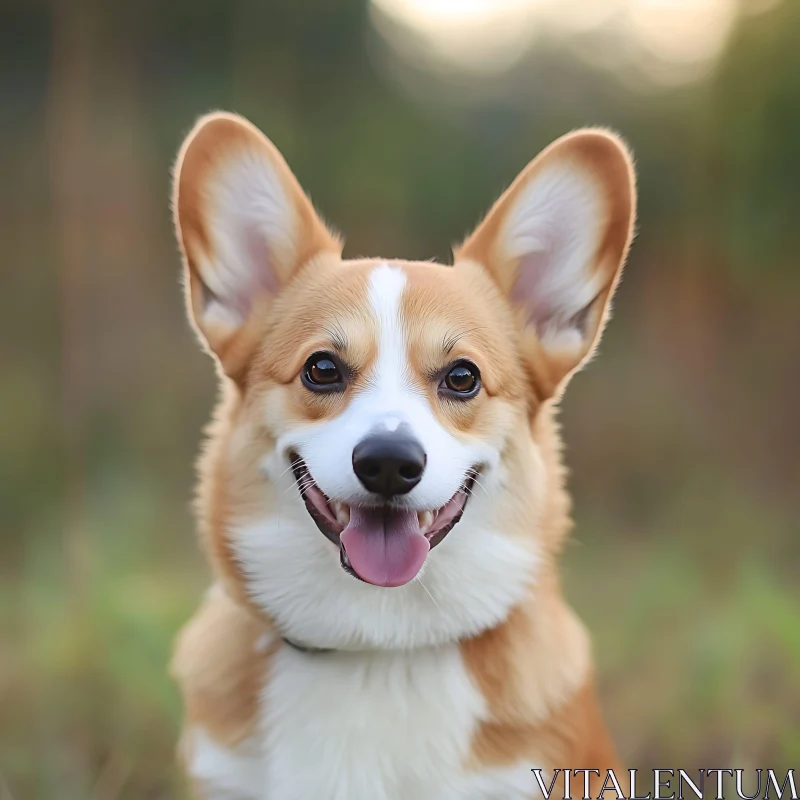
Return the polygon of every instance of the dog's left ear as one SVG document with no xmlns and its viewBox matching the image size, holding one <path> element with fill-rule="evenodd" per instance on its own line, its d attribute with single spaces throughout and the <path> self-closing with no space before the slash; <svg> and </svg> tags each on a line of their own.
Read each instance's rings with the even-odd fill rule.
<svg viewBox="0 0 800 800">
<path fill-rule="evenodd" d="M 559 392 L 568 378 L 589 358 L 600 336 L 633 234 L 635 214 L 634 168 L 627 147 L 614 135 L 604 131 L 586 129 L 559 138 L 528 165 L 499 200 L 473 234 L 455 252 L 456 267 L 463 261 L 477 262 L 487 270 L 511 304 L 522 328 L 521 348 L 537 392 L 543 399 Z"/>
<path fill-rule="evenodd" d="M 225 373 L 235 378 L 242 374 L 260 330 L 265 310 L 293 276 L 316 256 L 324 252 L 341 253 L 341 243 L 324 225 L 278 150 L 256 127 L 238 115 L 218 113 L 202 118 L 184 142 L 177 161 L 174 178 L 174 211 L 176 230 L 185 261 L 188 313 L 201 337 L 218 359 Z"/>
</svg>

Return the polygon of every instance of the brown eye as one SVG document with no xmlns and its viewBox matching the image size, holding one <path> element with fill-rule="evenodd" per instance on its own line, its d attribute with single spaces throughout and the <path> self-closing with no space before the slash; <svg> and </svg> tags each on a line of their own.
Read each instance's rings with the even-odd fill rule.
<svg viewBox="0 0 800 800">
<path fill-rule="evenodd" d="M 330 353 L 315 353 L 305 363 L 302 374 L 302 380 L 305 386 L 313 391 L 341 391 L 344 387 L 344 377 L 336 359 Z"/>
<path fill-rule="evenodd" d="M 469 399 L 475 396 L 480 388 L 480 373 L 476 365 L 466 361 L 461 361 L 452 366 L 446 374 L 440 387 L 446 394 L 463 399 Z"/>
</svg>

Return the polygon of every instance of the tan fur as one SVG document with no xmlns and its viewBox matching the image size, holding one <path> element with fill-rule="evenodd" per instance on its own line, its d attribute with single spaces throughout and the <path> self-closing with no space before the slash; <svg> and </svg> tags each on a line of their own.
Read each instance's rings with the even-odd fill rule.
<svg viewBox="0 0 800 800">
<path fill-rule="evenodd" d="M 488 765 L 510 765 L 518 759 L 534 754 L 555 769 L 577 770 L 598 769 L 601 776 L 590 776 L 591 796 L 596 797 L 607 770 L 612 769 L 619 775 L 621 767 L 603 722 L 593 683 L 590 676 L 568 699 L 552 706 L 548 717 L 538 722 L 523 721 L 503 724 L 484 723 L 473 740 L 473 757 L 476 767 Z M 573 797 L 583 796 L 582 777 L 572 778 Z M 563 775 L 559 775 L 552 797 L 563 797 Z"/>
<path fill-rule="evenodd" d="M 240 604 L 233 602 L 223 590 L 212 590 L 191 621 L 184 627 L 177 641 L 170 671 L 180 686 L 184 699 L 187 727 L 199 725 L 220 744 L 237 745 L 252 734 L 258 711 L 258 697 L 267 669 L 270 656 L 280 639 L 271 640 L 273 632 L 268 625 Z"/>
<path fill-rule="evenodd" d="M 630 161 L 624 146 L 610 134 L 593 131 L 575 133 L 558 141 L 530 164 L 497 203 L 477 231 L 456 251 L 454 267 L 394 261 L 409 277 L 402 310 L 415 382 L 427 395 L 439 421 L 456 434 L 484 438 L 501 433 L 510 440 L 503 460 L 517 472 L 531 474 L 533 460 L 542 460 L 544 484 L 520 488 L 496 525 L 513 539 L 538 535 L 544 562 L 535 588 L 501 625 L 461 644 L 463 659 L 489 705 L 490 719 L 479 727 L 472 744 L 470 768 L 509 764 L 534 756 L 555 767 L 617 768 L 617 759 L 601 719 L 593 685 L 590 648 L 586 633 L 561 595 L 555 562 L 571 525 L 553 405 L 570 375 L 589 357 L 599 337 L 632 235 L 635 200 Z M 224 390 L 201 462 L 197 509 L 205 549 L 224 590 L 210 596 L 180 636 L 172 668 L 185 698 L 187 726 L 199 725 L 221 744 L 234 745 L 251 736 L 270 653 L 255 646 L 271 625 L 248 595 L 244 573 L 232 554 L 227 532 L 235 519 L 246 519 L 269 502 L 271 489 L 257 479 L 259 459 L 272 447 L 278 431 L 267 429 L 259 413 L 265 402 L 285 424 L 309 423 L 338 415 L 366 378 L 376 354 L 371 322 L 356 311 L 364 301 L 368 276 L 379 260 L 341 261 L 339 243 L 320 222 L 282 158 L 259 131 L 235 118 L 222 115 L 201 122 L 183 146 L 177 168 L 175 210 L 186 267 L 190 315 L 198 322 L 203 300 L 196 260 L 210 247 L 204 211 L 206 181 L 233 150 L 256 147 L 274 163 L 292 196 L 301 236 L 295 257 L 283 266 L 280 294 L 260 299 L 251 318 L 238 331 L 198 329 L 222 364 Z M 499 234 L 505 214 L 527 181 L 552 157 L 582 164 L 604 189 L 605 225 L 593 266 L 603 277 L 603 288 L 587 317 L 588 343 L 580 355 L 546 352 L 505 298 L 514 279 L 514 265 L 505 264 Z M 309 353 L 322 349 L 335 351 L 354 371 L 353 385 L 338 396 L 312 395 L 300 386 L 297 375 Z M 483 393 L 469 404 L 442 401 L 431 388 L 431 376 L 461 356 L 482 364 Z M 537 533 L 519 529 L 517 519 L 538 519 Z"/>
</svg>

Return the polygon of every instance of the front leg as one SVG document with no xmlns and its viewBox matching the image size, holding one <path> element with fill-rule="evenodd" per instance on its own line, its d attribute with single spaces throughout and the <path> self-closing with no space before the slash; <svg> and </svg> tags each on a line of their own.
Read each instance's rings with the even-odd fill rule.
<svg viewBox="0 0 800 800">
<path fill-rule="evenodd" d="M 219 588 L 213 588 L 194 616 L 181 632 L 177 641 L 170 671 L 180 687 L 185 709 L 184 729 L 180 746 L 180 758 L 197 800 L 264 800 L 264 760 L 261 750 L 260 699 L 270 660 L 280 640 L 265 622 L 235 603 Z"/>
<path fill-rule="evenodd" d="M 264 791 L 263 759 L 258 743 L 252 739 L 229 747 L 218 743 L 202 728 L 196 727 L 184 733 L 181 744 L 181 760 L 191 788 L 192 797 L 196 800 L 265 800 Z"/>
</svg>

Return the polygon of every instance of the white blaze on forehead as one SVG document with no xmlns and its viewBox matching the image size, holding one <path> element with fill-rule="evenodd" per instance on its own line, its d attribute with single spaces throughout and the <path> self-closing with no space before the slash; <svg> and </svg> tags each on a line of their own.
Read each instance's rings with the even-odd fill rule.
<svg viewBox="0 0 800 800">
<path fill-rule="evenodd" d="M 277 440 L 279 453 L 296 451 L 305 462 L 316 484 L 327 497 L 352 505 L 369 502 L 371 497 L 354 472 L 352 464 L 352 451 L 366 437 L 377 430 L 391 434 L 405 430 L 419 442 L 426 454 L 426 467 L 419 484 L 403 498 L 405 503 L 420 510 L 436 510 L 445 505 L 460 488 L 470 467 L 493 464 L 497 458 L 497 450 L 476 440 L 467 441 L 448 431 L 436 416 L 428 392 L 416 385 L 409 357 L 407 335 L 403 310 L 403 297 L 409 283 L 409 275 L 400 267 L 383 263 L 370 270 L 363 311 L 372 324 L 376 344 L 377 357 L 366 374 L 362 385 L 355 388 L 345 410 L 335 418 L 289 430 Z M 285 470 L 285 465 L 275 464 L 273 472 L 276 478 Z"/>
<path fill-rule="evenodd" d="M 410 382 L 410 371 L 407 356 L 406 342 L 402 322 L 401 304 L 403 293 L 407 284 L 407 278 L 402 269 L 383 264 L 374 269 L 370 275 L 368 298 L 377 326 L 378 346 L 378 356 L 370 383 L 375 386 L 380 394 L 388 400 L 391 394 L 402 391 Z M 379 423 L 392 432 L 398 429 L 403 420 L 395 414 L 388 416 Z"/>
</svg>

